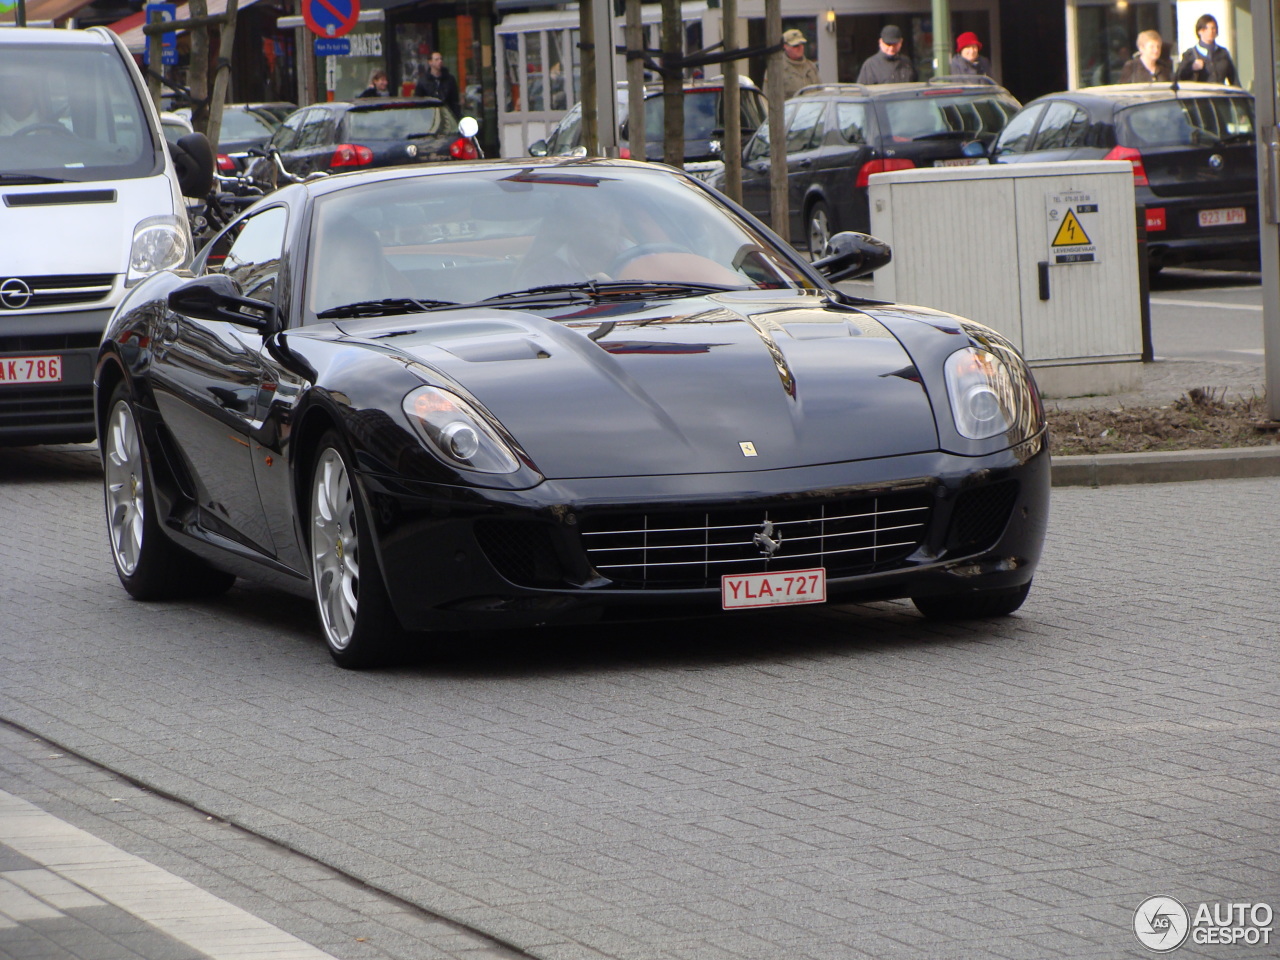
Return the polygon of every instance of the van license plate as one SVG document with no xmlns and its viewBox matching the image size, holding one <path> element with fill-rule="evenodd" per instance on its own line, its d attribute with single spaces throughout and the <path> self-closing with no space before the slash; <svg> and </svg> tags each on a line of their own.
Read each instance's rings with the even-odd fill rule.
<svg viewBox="0 0 1280 960">
<path fill-rule="evenodd" d="M 722 609 L 735 609 L 797 604 L 822 603 L 826 601 L 825 568 L 815 568 L 803 570 L 756 574 L 722 575 Z"/>
<path fill-rule="evenodd" d="M 983 158 L 960 157 L 962 158 L 953 158 L 934 160 L 934 166 L 944 167 L 976 165 L 981 162 Z"/>
<path fill-rule="evenodd" d="M 36 383 L 60 383 L 63 379 L 60 355 L 49 356 L 0 358 L 0 385 Z"/>
<path fill-rule="evenodd" d="M 1199 214 L 1199 227 L 1245 224 L 1246 220 L 1246 208 L 1238 207 L 1208 210 L 1202 210 Z"/>
</svg>

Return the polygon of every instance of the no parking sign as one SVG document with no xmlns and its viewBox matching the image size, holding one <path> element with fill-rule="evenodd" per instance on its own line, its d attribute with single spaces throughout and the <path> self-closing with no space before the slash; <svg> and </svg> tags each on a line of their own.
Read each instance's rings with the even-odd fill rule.
<svg viewBox="0 0 1280 960">
<path fill-rule="evenodd" d="M 360 0 L 302 0 L 302 13 L 305 23 L 310 30 L 319 37 L 326 38 L 342 37 L 353 29 L 359 19 L 360 7 Z"/>
</svg>

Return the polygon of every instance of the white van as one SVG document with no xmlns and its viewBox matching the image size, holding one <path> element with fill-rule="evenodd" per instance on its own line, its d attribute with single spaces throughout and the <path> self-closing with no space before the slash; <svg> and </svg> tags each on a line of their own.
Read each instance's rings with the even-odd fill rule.
<svg viewBox="0 0 1280 960">
<path fill-rule="evenodd" d="M 182 195 L 185 188 L 200 196 L 209 183 L 179 150 L 183 173 L 176 169 L 140 72 L 119 37 L 104 28 L 81 30 L 0 28 L 0 445 L 85 441 L 95 438 L 92 385 L 96 348 L 107 319 L 128 288 L 155 271 L 184 265 L 193 254 Z"/>
</svg>

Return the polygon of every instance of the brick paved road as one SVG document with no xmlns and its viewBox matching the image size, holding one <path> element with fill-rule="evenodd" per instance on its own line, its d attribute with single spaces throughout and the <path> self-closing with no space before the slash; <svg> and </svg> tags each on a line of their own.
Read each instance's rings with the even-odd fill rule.
<svg viewBox="0 0 1280 960">
<path fill-rule="evenodd" d="M 939 628 L 900 604 L 834 608 L 725 624 L 518 634 L 384 673 L 348 674 L 331 666 L 305 603 L 243 583 L 218 602 L 142 606 L 127 599 L 114 579 L 105 543 L 94 462 L 82 454 L 0 453 L 0 715 L 100 763 L 439 913 L 487 931 L 549 960 L 694 958 L 698 959 L 1147 957 L 1130 930 L 1135 906 L 1155 893 L 1190 901 L 1266 901 L 1280 910 L 1280 681 L 1278 480 L 1056 490 L 1051 539 L 1036 587 L 1021 615 L 1000 623 Z M 1275 957 L 1277 948 L 1186 945 L 1175 957 Z"/>
</svg>

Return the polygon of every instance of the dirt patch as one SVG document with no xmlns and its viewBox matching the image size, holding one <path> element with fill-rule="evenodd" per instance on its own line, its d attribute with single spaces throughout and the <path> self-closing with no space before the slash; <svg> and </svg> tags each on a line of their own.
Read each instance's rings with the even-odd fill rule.
<svg viewBox="0 0 1280 960">
<path fill-rule="evenodd" d="M 1265 400 L 1262 396 L 1228 399 L 1223 391 L 1198 387 L 1191 389 L 1175 402 L 1159 407 L 1121 407 L 1116 409 L 1052 410 L 1048 412 L 1051 452 L 1055 455 L 1117 453 L 1148 451 L 1202 449 L 1271 445 L 1280 442 L 1280 432 L 1258 428 L 1268 417 Z"/>
</svg>

